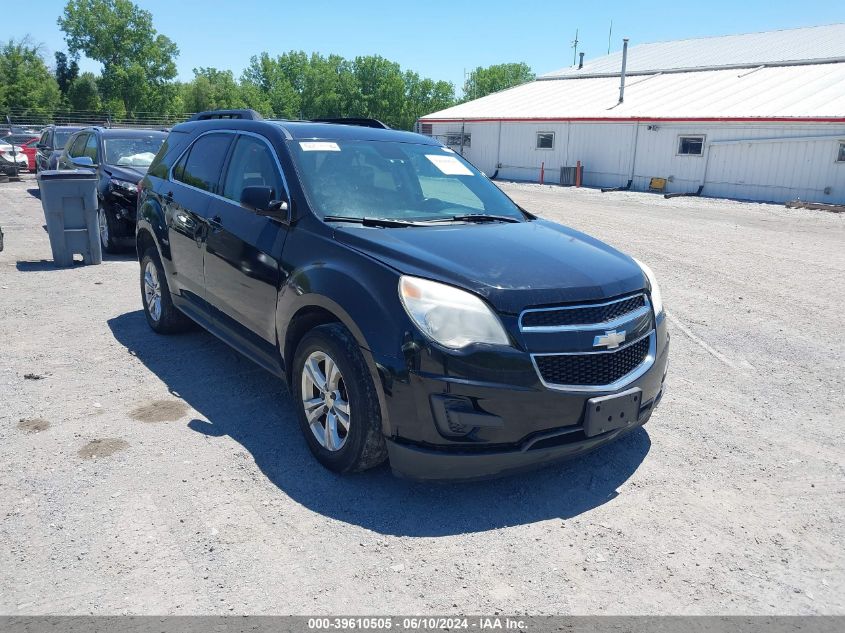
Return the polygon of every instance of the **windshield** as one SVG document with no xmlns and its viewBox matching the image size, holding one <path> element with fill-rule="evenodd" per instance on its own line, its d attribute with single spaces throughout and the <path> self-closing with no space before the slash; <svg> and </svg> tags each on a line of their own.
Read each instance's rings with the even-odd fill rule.
<svg viewBox="0 0 845 633">
<path fill-rule="evenodd" d="M 315 212 L 322 217 L 331 216 L 349 218 L 385 218 L 410 221 L 435 221 L 470 215 L 493 215 L 522 220 L 525 216 L 495 185 L 453 151 L 440 146 L 394 142 L 368 141 L 291 141 L 291 147 L 304 187 Z"/>
<path fill-rule="evenodd" d="M 66 143 L 70 136 L 78 130 L 78 128 L 67 130 L 62 130 L 56 129 L 54 135 L 54 149 L 63 149 Z"/>
<path fill-rule="evenodd" d="M 163 142 L 166 135 L 154 135 L 124 138 L 108 138 L 104 139 L 105 155 L 105 162 L 112 165 L 138 167 L 146 168 L 150 165 Z"/>
</svg>

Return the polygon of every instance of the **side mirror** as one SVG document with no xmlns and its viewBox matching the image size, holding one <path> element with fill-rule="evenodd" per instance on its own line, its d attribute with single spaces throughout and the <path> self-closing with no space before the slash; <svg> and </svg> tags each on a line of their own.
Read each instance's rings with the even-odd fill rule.
<svg viewBox="0 0 845 633">
<path fill-rule="evenodd" d="M 272 200 L 273 192 L 272 188 L 264 186 L 249 186 L 242 190 L 240 203 L 245 207 L 259 215 L 267 217 L 284 222 L 289 222 L 289 205 L 287 200 Z"/>
<path fill-rule="evenodd" d="M 79 156 L 79 157 L 70 158 L 72 163 L 75 167 L 85 168 L 89 168 L 94 166 L 93 160 L 88 156 Z"/>
</svg>

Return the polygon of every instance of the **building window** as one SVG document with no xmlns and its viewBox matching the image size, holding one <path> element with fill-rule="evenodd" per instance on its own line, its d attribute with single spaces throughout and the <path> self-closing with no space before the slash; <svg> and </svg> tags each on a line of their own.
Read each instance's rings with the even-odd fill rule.
<svg viewBox="0 0 845 633">
<path fill-rule="evenodd" d="M 703 155 L 703 150 L 705 138 L 704 136 L 679 136 L 678 155 L 684 155 L 699 156 Z"/>
<path fill-rule="evenodd" d="M 837 162 L 845 163 L 845 141 L 841 141 L 839 144 Z"/>
<path fill-rule="evenodd" d="M 555 132 L 538 132 L 536 136 L 536 149 L 554 149 Z"/>
<path fill-rule="evenodd" d="M 445 139 L 445 145 L 450 146 L 454 146 L 458 147 L 461 146 L 461 133 L 447 133 Z M 463 136 L 463 147 L 466 148 L 471 147 L 471 134 L 465 133 Z"/>
<path fill-rule="evenodd" d="M 431 136 L 432 136 L 433 132 L 433 127 L 431 123 L 421 123 L 420 133 L 424 135 Z"/>
</svg>

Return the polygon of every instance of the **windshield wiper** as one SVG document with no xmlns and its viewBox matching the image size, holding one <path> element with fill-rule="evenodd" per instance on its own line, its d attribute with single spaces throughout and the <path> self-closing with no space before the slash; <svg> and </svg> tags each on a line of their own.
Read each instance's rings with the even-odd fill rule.
<svg viewBox="0 0 845 633">
<path fill-rule="evenodd" d="M 502 222 L 517 223 L 521 221 L 519 219 L 511 216 L 484 214 L 465 214 L 463 215 L 457 215 L 447 219 L 447 221 L 484 222 Z"/>
<path fill-rule="evenodd" d="M 357 223 L 364 226 L 379 227 L 397 227 L 420 226 L 426 225 L 416 222 L 385 218 L 363 217 L 341 216 L 328 215 L 323 217 L 323 220 L 327 222 L 342 222 Z"/>
</svg>

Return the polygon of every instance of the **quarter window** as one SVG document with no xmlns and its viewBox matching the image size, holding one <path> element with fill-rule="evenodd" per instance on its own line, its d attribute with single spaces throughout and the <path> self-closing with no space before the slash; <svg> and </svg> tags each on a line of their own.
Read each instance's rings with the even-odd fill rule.
<svg viewBox="0 0 845 633">
<path fill-rule="evenodd" d="M 554 144 L 555 136 L 554 132 L 538 132 L 536 138 L 536 149 L 554 149 Z"/>
<path fill-rule="evenodd" d="M 840 162 L 845 163 L 845 141 L 843 141 L 839 143 L 837 162 Z"/>
<path fill-rule="evenodd" d="M 680 155 L 684 155 L 701 156 L 703 153 L 703 149 L 705 138 L 704 136 L 679 136 L 678 153 Z"/>
<path fill-rule="evenodd" d="M 266 143 L 261 140 L 251 136 L 242 135 L 238 137 L 235 148 L 232 153 L 223 188 L 223 196 L 237 202 L 241 201 L 241 195 L 244 188 L 252 186 L 264 186 L 269 187 L 273 190 L 272 199 L 279 199 L 282 191 L 282 182 L 272 153 Z"/>
<path fill-rule="evenodd" d="M 185 184 L 217 194 L 221 168 L 233 136 L 229 134 L 209 134 L 199 138 L 193 145 L 187 154 L 187 158 L 183 157 L 174 171 L 174 177 Z"/>
<path fill-rule="evenodd" d="M 92 162 L 96 164 L 98 161 L 98 145 L 97 138 L 95 134 L 89 134 L 85 147 L 84 147 L 82 155 L 91 158 Z"/>
<path fill-rule="evenodd" d="M 74 139 L 72 139 L 72 144 L 68 151 L 68 155 L 73 158 L 76 158 L 82 156 L 84 151 L 87 140 L 87 134 L 81 134 Z"/>
</svg>

